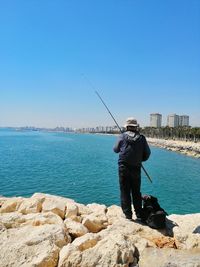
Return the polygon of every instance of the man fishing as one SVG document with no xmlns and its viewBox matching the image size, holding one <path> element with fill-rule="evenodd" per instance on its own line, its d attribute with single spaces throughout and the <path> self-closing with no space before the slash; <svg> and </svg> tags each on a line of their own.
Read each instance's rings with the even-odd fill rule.
<svg viewBox="0 0 200 267">
<path fill-rule="evenodd" d="M 132 213 L 131 202 L 133 201 L 134 208 L 137 219 L 142 220 L 142 199 L 140 190 L 141 186 L 141 173 L 142 161 L 146 161 L 149 157 L 151 152 L 145 137 L 139 133 L 138 128 L 139 126 L 137 122 L 134 118 L 128 118 L 124 126 L 126 130 L 120 136 L 116 144 L 113 149 L 115 153 L 119 153 L 119 158 L 118 162 L 119 172 L 120 195 L 121 201 L 121 207 L 127 219 L 132 220 Z M 132 196 L 132 201 L 130 200 Z"/>
</svg>

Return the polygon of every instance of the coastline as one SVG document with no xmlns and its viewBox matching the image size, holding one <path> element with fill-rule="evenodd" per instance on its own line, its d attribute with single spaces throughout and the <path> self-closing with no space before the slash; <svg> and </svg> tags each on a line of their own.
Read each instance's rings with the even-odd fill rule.
<svg viewBox="0 0 200 267">
<path fill-rule="evenodd" d="M 192 141 L 174 140 L 168 140 L 155 138 L 151 138 L 147 137 L 146 139 L 150 145 L 166 149 L 172 151 L 176 152 L 189 156 L 200 159 L 200 143 L 190 142 Z"/>
</svg>

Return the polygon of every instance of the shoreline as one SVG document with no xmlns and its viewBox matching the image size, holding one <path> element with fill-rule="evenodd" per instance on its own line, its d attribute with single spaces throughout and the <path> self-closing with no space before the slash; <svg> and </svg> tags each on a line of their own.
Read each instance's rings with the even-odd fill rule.
<svg viewBox="0 0 200 267">
<path fill-rule="evenodd" d="M 192 157 L 199 159 L 200 159 L 200 143 L 197 143 L 189 141 L 175 140 L 169 140 L 154 138 L 150 138 L 146 137 L 147 141 L 150 145 L 166 149 L 170 151 L 176 152 Z"/>
</svg>

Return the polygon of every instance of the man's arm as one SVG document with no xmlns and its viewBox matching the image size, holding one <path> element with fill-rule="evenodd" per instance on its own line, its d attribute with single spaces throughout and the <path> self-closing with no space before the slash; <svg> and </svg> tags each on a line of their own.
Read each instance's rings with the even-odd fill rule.
<svg viewBox="0 0 200 267">
<path fill-rule="evenodd" d="M 120 152 L 120 148 L 123 136 L 122 138 L 122 135 L 121 135 L 113 148 L 113 150 L 115 153 L 119 153 Z"/>
</svg>

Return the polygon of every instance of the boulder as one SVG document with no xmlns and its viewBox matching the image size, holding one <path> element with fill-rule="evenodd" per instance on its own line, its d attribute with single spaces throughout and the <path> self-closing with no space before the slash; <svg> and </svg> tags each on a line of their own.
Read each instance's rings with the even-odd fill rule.
<svg viewBox="0 0 200 267">
<path fill-rule="evenodd" d="M 65 229 L 61 226 L 53 225 L 44 225 L 40 226 L 26 226 L 18 228 L 7 229 L 0 233 L 0 252 L 0 267 L 9 267 L 13 266 L 17 267 L 42 266 L 57 266 L 59 253 L 60 249 L 70 241 L 70 237 L 66 235 Z"/>
<path fill-rule="evenodd" d="M 90 231 L 88 232 L 96 233 L 100 231 L 105 228 L 104 221 L 103 221 L 97 217 L 91 214 L 92 215 L 89 215 L 85 216 L 82 222 L 82 224 Z"/>
<path fill-rule="evenodd" d="M 58 215 L 63 219 L 65 218 L 65 215 L 66 205 L 65 201 L 62 200 L 58 198 L 45 198 L 44 202 L 42 204 L 42 212 L 48 212 L 50 211 Z"/>
<path fill-rule="evenodd" d="M 146 248 L 140 256 L 139 265 L 139 267 L 151 267 L 149 266 L 158 267 L 183 267 L 181 266 L 188 267 L 196 267 L 200 266 L 200 250 L 180 250 L 170 249 Z"/>
<path fill-rule="evenodd" d="M 81 250 L 76 250 L 76 240 L 71 244 L 74 246 L 68 246 L 62 253 L 62 257 L 59 262 L 59 267 L 68 267 L 72 266 L 81 267 L 95 267 L 95 266 L 99 267 L 104 266 L 104 267 L 119 266 L 124 267 L 131 266 L 131 264 L 136 265 L 137 261 L 137 257 L 134 255 L 136 251 L 134 246 L 122 235 L 119 232 L 118 235 L 108 237 L 102 240 L 95 242 L 92 247 L 90 246 L 85 248 Z"/>
<path fill-rule="evenodd" d="M 23 198 L 21 197 L 12 197 L 14 198 L 9 198 L 3 201 L 2 202 L 0 210 L 0 213 L 6 213 L 13 212 L 17 211 L 19 207 L 23 201 Z"/>
<path fill-rule="evenodd" d="M 63 220 L 57 214 L 50 212 L 45 212 L 47 213 L 32 214 L 24 215 L 23 218 L 26 221 L 21 225 L 29 225 L 36 226 L 48 224 L 63 225 Z"/>
<path fill-rule="evenodd" d="M 42 202 L 38 199 L 34 198 L 30 198 L 28 199 L 24 199 L 20 205 L 18 211 L 22 213 L 22 214 L 37 213 L 41 212 L 42 208 Z"/>
<path fill-rule="evenodd" d="M 78 208 L 78 215 L 80 216 L 85 215 L 89 215 L 91 212 L 92 211 L 88 208 L 90 207 L 85 206 L 85 205 L 80 203 L 76 203 L 76 204 Z"/>
<path fill-rule="evenodd" d="M 64 223 L 69 233 L 70 234 L 74 237 L 73 238 L 79 237 L 85 235 L 87 232 L 88 234 L 88 229 L 82 224 L 78 222 L 74 221 L 73 220 L 68 218 L 68 219 L 65 220 Z"/>
<path fill-rule="evenodd" d="M 66 207 L 66 211 L 65 218 L 73 218 L 75 221 L 76 216 L 77 218 L 78 212 L 78 208 L 76 204 L 72 203 L 67 203 Z"/>
<path fill-rule="evenodd" d="M 0 214 L 0 221 L 3 226 L 8 229 L 10 228 L 14 228 L 18 227 L 26 221 L 24 217 L 21 213 L 16 212 L 12 212 L 10 213 L 4 213 Z"/>
<path fill-rule="evenodd" d="M 63 224 L 63 220 L 57 215 L 51 212 L 45 213 L 38 213 L 40 214 L 35 213 L 26 215 L 24 215 L 18 212 L 14 212 L 10 213 L 5 213 L 0 215 L 0 221 L 7 229 L 12 228 L 21 227 L 25 225 L 30 225 L 37 226 L 47 224 L 54 224 L 61 225 Z"/>
<path fill-rule="evenodd" d="M 175 238 L 179 241 L 180 247 L 178 248 L 187 249 L 191 249 L 193 248 L 200 249 L 200 227 L 198 228 L 200 220 L 200 214 L 189 214 L 185 215 L 171 215 L 167 217 L 170 221 L 172 226 L 170 229 L 170 231 Z"/>
<path fill-rule="evenodd" d="M 47 194 L 39 193 L 35 193 L 31 198 L 40 200 L 42 203 L 42 212 L 46 212 L 50 211 L 53 212 L 58 215 L 63 219 L 65 218 L 65 214 L 67 206 L 68 205 L 74 203 L 75 203 L 74 200 L 71 199 L 58 196 L 55 196 Z"/>
<path fill-rule="evenodd" d="M 108 223 L 111 224 L 120 219 L 123 217 L 125 217 L 122 211 L 121 207 L 120 207 L 116 205 L 113 205 L 107 208 L 107 212 L 106 215 L 108 219 Z"/>
<path fill-rule="evenodd" d="M 88 233 L 83 236 L 74 240 L 72 244 L 74 244 L 72 245 L 76 247 L 81 251 L 83 251 L 90 248 L 94 247 L 100 239 L 100 236 L 98 234 Z"/>
</svg>

